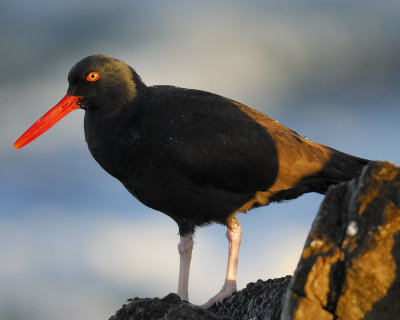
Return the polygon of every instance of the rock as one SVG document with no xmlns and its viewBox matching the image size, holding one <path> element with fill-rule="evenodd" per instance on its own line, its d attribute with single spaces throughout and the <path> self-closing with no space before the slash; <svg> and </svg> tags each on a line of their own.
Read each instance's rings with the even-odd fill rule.
<svg viewBox="0 0 400 320">
<path fill-rule="evenodd" d="M 144 320 L 161 319 L 171 308 L 182 304 L 180 297 L 176 294 L 172 293 L 163 298 L 136 298 L 128 300 L 129 304 L 123 305 L 121 309 L 117 311 L 115 315 L 110 318 L 110 320 L 132 320 L 130 319 Z"/>
<path fill-rule="evenodd" d="M 358 179 L 329 189 L 311 229 L 299 263 L 286 295 L 282 316 L 282 320 L 321 319 L 372 320 L 400 319 L 400 169 L 389 162 L 376 162 L 368 165 Z"/>
<path fill-rule="evenodd" d="M 203 309 L 186 302 L 182 302 L 178 295 L 171 293 L 162 299 L 156 298 L 139 298 L 129 299 L 127 304 L 123 305 L 110 320 L 212 320 L 235 320 L 258 319 L 279 320 L 282 308 L 282 303 L 291 275 L 287 277 L 265 281 L 259 280 L 255 283 L 250 283 L 243 289 L 235 293 L 229 298 L 225 299 L 223 303 L 218 306 L 214 306 L 208 310 Z"/>
<path fill-rule="evenodd" d="M 238 319 L 243 320 L 258 319 L 279 320 L 282 309 L 282 304 L 291 276 L 287 276 L 283 278 L 273 279 L 265 281 L 259 280 L 256 282 L 250 283 L 243 289 L 234 294 L 229 298 L 224 301 L 222 305 L 218 306 L 213 306 L 210 310 L 221 319 Z"/>
</svg>

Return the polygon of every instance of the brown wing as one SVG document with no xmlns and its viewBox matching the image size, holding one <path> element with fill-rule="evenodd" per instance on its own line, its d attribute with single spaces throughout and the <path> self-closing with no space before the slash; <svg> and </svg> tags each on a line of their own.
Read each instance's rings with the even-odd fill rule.
<svg viewBox="0 0 400 320">
<path fill-rule="evenodd" d="M 331 156 L 332 152 L 329 148 L 302 137 L 297 133 L 262 113 L 237 102 L 232 101 L 239 109 L 265 128 L 270 134 L 275 143 L 278 155 L 278 161 L 279 165 L 278 172 L 275 182 L 266 192 L 261 192 L 258 196 L 261 203 L 265 202 L 273 194 L 283 190 L 288 190 L 294 186 L 305 177 L 312 175 L 320 171 L 329 160 Z M 264 202 L 261 198 L 265 198 Z"/>
</svg>

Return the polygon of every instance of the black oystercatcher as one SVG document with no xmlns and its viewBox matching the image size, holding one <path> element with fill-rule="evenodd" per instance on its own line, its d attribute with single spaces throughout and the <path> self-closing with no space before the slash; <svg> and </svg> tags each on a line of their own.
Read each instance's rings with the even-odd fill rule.
<svg viewBox="0 0 400 320">
<path fill-rule="evenodd" d="M 78 62 L 68 74 L 69 87 L 66 96 L 17 140 L 14 145 L 18 149 L 34 139 L 71 111 L 78 108 L 85 109 L 84 129 L 89 150 L 98 163 L 110 174 L 119 180 L 131 194 L 147 206 L 166 214 L 176 221 L 179 227 L 180 241 L 178 247 L 180 258 L 178 293 L 182 299 L 188 300 L 189 269 L 193 244 L 193 235 L 197 227 L 216 222 L 227 226 L 227 237 L 229 241 L 229 251 L 226 278 L 222 289 L 203 306 L 208 307 L 231 295 L 236 289 L 237 264 L 241 235 L 241 227 L 235 216 L 256 207 L 294 198 L 309 192 L 325 193 L 329 186 L 358 176 L 362 168 L 368 161 L 310 141 L 261 113 L 233 100 L 207 92 L 170 86 L 146 86 L 136 72 L 122 61 L 103 55 L 92 55 Z"/>
</svg>

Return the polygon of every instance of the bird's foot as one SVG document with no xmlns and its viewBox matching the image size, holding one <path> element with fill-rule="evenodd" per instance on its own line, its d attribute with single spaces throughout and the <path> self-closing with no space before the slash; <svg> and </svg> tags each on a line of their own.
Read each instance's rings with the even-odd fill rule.
<svg viewBox="0 0 400 320">
<path fill-rule="evenodd" d="M 202 308 L 207 309 L 208 309 L 215 304 L 221 304 L 225 298 L 226 298 L 230 297 L 233 293 L 237 291 L 236 282 L 235 280 L 225 280 L 225 282 L 221 290 L 214 296 L 209 299 L 205 304 L 199 306 Z"/>
</svg>

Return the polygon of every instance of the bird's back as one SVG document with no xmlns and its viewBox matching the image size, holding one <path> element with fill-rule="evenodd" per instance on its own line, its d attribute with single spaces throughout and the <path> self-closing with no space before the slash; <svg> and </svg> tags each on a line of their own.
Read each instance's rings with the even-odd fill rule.
<svg viewBox="0 0 400 320">
<path fill-rule="evenodd" d="M 350 168 L 351 174 L 341 175 L 333 172 L 339 166 L 344 173 L 346 165 L 352 157 L 308 140 L 265 115 L 246 106 L 221 96 L 202 91 L 185 89 L 167 86 L 149 87 L 145 97 L 132 106 L 132 116 L 125 114 L 115 132 L 108 132 L 108 139 L 114 142 L 113 150 L 100 150 L 105 144 L 96 143 L 97 135 L 86 134 L 89 148 L 96 159 L 103 167 L 122 182 L 129 191 L 145 204 L 169 215 L 182 224 L 185 219 L 190 218 L 191 224 L 198 225 L 214 221 L 224 223 L 227 217 L 236 212 L 248 210 L 256 206 L 265 205 L 272 201 L 279 201 L 294 198 L 306 192 L 324 192 L 329 184 L 336 183 L 341 179 L 348 180 L 353 174 L 354 168 Z M 85 131 L 101 131 L 100 124 L 86 116 L 85 123 Z M 113 156 L 103 156 L 111 152 Z"/>
</svg>

